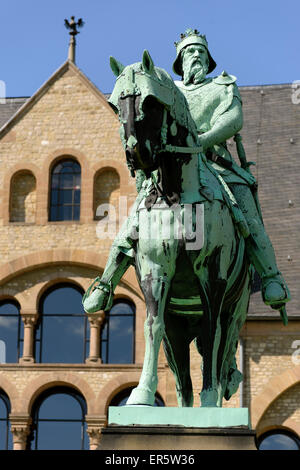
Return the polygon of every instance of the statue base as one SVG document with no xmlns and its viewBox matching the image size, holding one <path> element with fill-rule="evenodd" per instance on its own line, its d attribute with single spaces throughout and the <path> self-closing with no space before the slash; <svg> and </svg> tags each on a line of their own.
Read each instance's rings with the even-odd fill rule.
<svg viewBox="0 0 300 470">
<path fill-rule="evenodd" d="M 102 435 L 99 450 L 177 450 L 181 449 L 190 450 L 257 450 L 255 444 L 255 431 L 251 430 L 248 408 L 187 408 L 165 407 L 133 406 L 125 406 L 123 407 L 109 407 L 108 426 L 102 430 Z"/>
</svg>

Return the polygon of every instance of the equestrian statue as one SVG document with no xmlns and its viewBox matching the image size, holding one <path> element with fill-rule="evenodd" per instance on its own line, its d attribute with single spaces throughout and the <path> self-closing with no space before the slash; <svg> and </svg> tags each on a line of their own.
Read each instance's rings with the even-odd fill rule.
<svg viewBox="0 0 300 470">
<path fill-rule="evenodd" d="M 147 315 L 145 323 L 145 352 L 143 368 L 138 386 L 132 390 L 126 405 L 153 405 L 158 381 L 157 373 L 158 353 L 162 342 L 169 366 L 175 377 L 178 406 L 193 406 L 193 393 L 190 372 L 190 344 L 193 340 L 202 358 L 203 385 L 200 397 L 202 407 L 221 407 L 223 398 L 227 400 L 237 391 L 242 375 L 237 368 L 235 357 L 240 331 L 246 319 L 253 276 L 256 270 L 261 279 L 263 300 L 266 304 L 279 311 L 285 325 L 287 321 L 285 305 L 290 299 L 289 290 L 277 266 L 273 247 L 265 230 L 257 194 L 257 183 L 249 168 L 239 132 L 243 126 L 242 103 L 235 77 L 225 72 L 214 78 L 206 77 L 217 66 L 209 51 L 206 37 L 194 29 L 188 29 L 176 44 L 176 56 L 172 70 L 182 78 L 175 82 L 168 73 L 155 65 L 148 51 L 144 52 L 142 61 L 125 67 L 114 58 L 110 59 L 111 67 L 117 78 L 109 103 L 120 119 L 120 134 L 130 172 L 136 179 L 138 194 L 129 216 L 124 223 L 112 245 L 107 264 L 101 278 L 97 277 L 84 295 L 83 304 L 86 312 L 107 311 L 112 307 L 114 289 L 130 265 L 135 267 L 137 278 L 146 303 Z M 240 165 L 232 158 L 225 141 L 233 137 L 236 142 Z"/>
</svg>

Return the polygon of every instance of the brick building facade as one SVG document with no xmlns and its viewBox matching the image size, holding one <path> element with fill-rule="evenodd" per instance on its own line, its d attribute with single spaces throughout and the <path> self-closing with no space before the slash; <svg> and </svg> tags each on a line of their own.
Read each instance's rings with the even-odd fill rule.
<svg viewBox="0 0 300 470">
<path fill-rule="evenodd" d="M 9 432 L 12 436 L 14 449 L 24 449 L 31 432 L 34 404 L 45 391 L 62 387 L 79 392 L 85 400 L 87 409 L 85 419 L 90 449 L 97 448 L 106 419 L 108 406 L 116 395 L 137 383 L 141 372 L 144 348 L 143 325 L 145 318 L 145 305 L 132 268 L 125 274 L 116 290 L 116 298 L 130 300 L 135 306 L 134 362 L 126 364 L 102 363 L 101 358 L 100 332 L 103 314 L 89 316 L 88 352 L 84 361 L 77 364 L 36 362 L 36 329 L 41 317 L 40 300 L 47 290 L 65 282 L 85 291 L 95 277 L 103 271 L 112 240 L 98 238 L 96 230 L 99 221 L 95 211 L 100 203 L 110 202 L 115 205 L 117 215 L 120 196 L 126 196 L 130 207 L 136 196 L 135 182 L 129 175 L 120 141 L 118 120 L 108 105 L 105 97 L 72 62 L 66 61 L 31 98 L 9 99 L 0 108 L 2 127 L 0 131 L 1 188 L 0 199 L 0 301 L 13 301 L 18 303 L 22 332 L 22 350 L 16 362 L 0 364 L 0 389 L 7 397 L 9 404 Z M 238 393 L 223 405 L 228 407 L 246 406 L 250 409 L 252 425 L 258 436 L 272 429 L 290 430 L 297 437 L 300 433 L 300 362 L 298 353 L 300 342 L 300 257 L 299 233 L 300 225 L 299 160 L 300 139 L 299 106 L 291 102 L 292 89 L 290 85 L 241 87 L 244 110 L 244 127 L 242 132 L 248 160 L 257 162 L 253 171 L 258 180 L 260 199 L 266 227 L 275 249 L 279 266 L 291 290 L 292 300 L 288 305 L 289 324 L 284 328 L 276 312 L 262 304 L 260 292 L 252 294 L 247 323 L 243 327 L 237 358 L 246 377 Z M 50 221 L 49 214 L 51 175 L 56 164 L 67 159 L 78 163 L 81 171 L 80 220 Z M 174 381 L 161 351 L 159 366 L 159 394 L 166 406 L 176 406 Z M 195 392 L 195 406 L 199 406 L 199 394 L 201 387 L 200 358 L 191 344 L 192 376 Z M 228 143 L 234 154 L 233 141 Z"/>
</svg>

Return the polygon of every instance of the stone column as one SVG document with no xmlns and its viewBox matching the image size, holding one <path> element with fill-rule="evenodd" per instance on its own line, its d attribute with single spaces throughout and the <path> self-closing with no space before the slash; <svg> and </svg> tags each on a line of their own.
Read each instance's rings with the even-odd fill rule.
<svg viewBox="0 0 300 470">
<path fill-rule="evenodd" d="M 96 363 L 101 364 L 102 362 L 100 356 L 100 329 L 103 322 L 105 318 L 105 311 L 101 311 L 95 313 L 87 314 L 90 325 L 90 349 L 89 356 L 86 360 L 86 363 Z"/>
<path fill-rule="evenodd" d="M 20 363 L 35 363 L 35 358 L 33 357 L 34 335 L 34 329 L 37 319 L 37 314 L 27 313 L 21 312 L 21 317 L 24 323 L 24 333 L 23 352 L 23 356 L 19 360 Z"/>
<path fill-rule="evenodd" d="M 106 425 L 107 421 L 106 416 L 94 416 L 90 415 L 89 417 L 87 414 L 86 418 L 87 428 L 87 433 L 89 437 L 90 446 L 90 450 L 97 450 L 99 447 L 101 436 L 101 432 L 102 428 Z"/>
<path fill-rule="evenodd" d="M 32 420 L 30 416 L 14 415 L 10 415 L 11 431 L 13 438 L 13 450 L 26 450 L 27 438 L 30 432 L 30 428 Z"/>
</svg>

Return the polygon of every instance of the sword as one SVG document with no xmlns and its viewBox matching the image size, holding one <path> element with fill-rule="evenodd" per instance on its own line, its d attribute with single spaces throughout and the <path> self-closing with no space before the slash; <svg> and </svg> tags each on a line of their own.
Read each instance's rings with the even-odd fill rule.
<svg viewBox="0 0 300 470">
<path fill-rule="evenodd" d="M 246 156 L 245 150 L 242 141 L 242 136 L 238 133 L 234 136 L 234 140 L 236 143 L 237 153 L 240 161 L 241 167 L 246 171 L 253 176 L 251 172 L 249 167 L 252 165 L 256 165 L 256 163 L 251 161 L 248 162 Z M 257 184 L 251 186 L 251 188 L 254 200 L 260 217 L 263 224 L 262 210 L 261 212 L 261 209 L 260 204 L 258 199 L 257 188 Z"/>
</svg>

